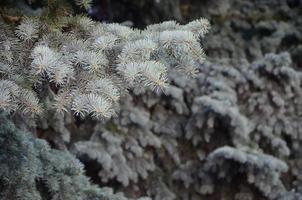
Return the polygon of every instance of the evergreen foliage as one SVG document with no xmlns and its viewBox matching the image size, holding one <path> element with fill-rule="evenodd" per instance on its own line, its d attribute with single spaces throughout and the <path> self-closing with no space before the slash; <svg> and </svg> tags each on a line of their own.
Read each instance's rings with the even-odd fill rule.
<svg viewBox="0 0 302 200">
<path fill-rule="evenodd" d="M 33 138 L 30 133 L 20 131 L 9 119 L 7 114 L 0 112 L 0 143 L 1 147 L 0 152 L 0 199 L 36 200 L 48 199 L 55 200 L 128 200 L 120 193 L 116 194 L 109 188 L 99 188 L 95 185 L 91 184 L 89 180 L 84 174 L 83 165 L 75 158 L 70 153 L 52 149 L 48 145 L 45 140 L 37 139 Z"/>
<path fill-rule="evenodd" d="M 167 86 L 167 73 L 174 68 L 188 75 L 195 75 L 204 56 L 198 40 L 208 31 L 209 25 L 207 20 L 201 19 L 185 25 L 181 25 L 174 22 L 167 22 L 151 26 L 141 31 L 118 24 L 110 24 L 94 22 L 84 16 L 63 17 L 56 21 L 56 26 L 43 18 L 34 18 L 24 17 L 16 30 L 12 30 L 2 22 L 1 27 L 1 55 L 2 59 L 0 67 L 1 86 L 0 107 L 7 111 L 15 111 L 34 116 L 43 116 L 43 112 L 54 111 L 61 115 L 67 112 L 71 112 L 80 117 L 91 116 L 98 119 L 109 118 L 115 114 L 115 109 L 118 105 L 120 97 L 128 88 L 140 86 L 147 87 L 157 91 L 164 91 Z"/>
<path fill-rule="evenodd" d="M 300 69 L 299 48 L 301 20 L 292 20 L 298 16 L 293 4 L 300 5 L 297 1 L 268 0 L 244 1 L 202 1 L 195 9 L 200 9 L 202 14 L 210 18 L 214 25 L 212 34 L 207 39 L 205 46 L 212 59 L 205 62 L 200 39 L 209 31 L 209 22 L 201 18 L 184 25 L 171 21 L 150 25 L 143 30 L 134 29 L 117 23 L 97 23 L 82 15 L 74 14 L 85 9 L 90 13 L 91 0 L 5 0 L 6 4 L 15 7 L 19 11 L 1 8 L 0 53 L 0 109 L 10 113 L 18 129 L 1 113 L 0 122 L 0 199 L 126 199 L 121 193 L 114 195 L 111 189 L 101 189 L 91 183 L 83 174 L 83 165 L 69 153 L 74 154 L 82 161 L 89 176 L 102 187 L 109 186 L 129 197 L 149 196 L 156 200 L 234 199 L 239 200 L 267 199 L 272 200 L 302 200 L 301 129 L 301 92 L 302 74 Z M 152 2 L 158 6 L 177 4 L 184 2 L 169 0 Z M 146 6 L 146 2 L 122 0 L 125 5 L 129 2 Z M 149 17 L 140 20 L 149 23 Z M 105 121 L 98 121 L 93 119 L 109 119 Z M 18 130 L 28 130 L 29 124 L 32 132 Z M 279 53 L 282 49 L 290 52 Z M 180 7 L 182 11 L 190 8 Z"/>
</svg>

